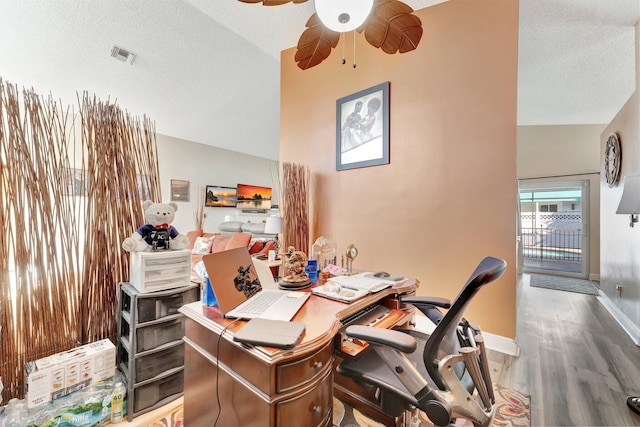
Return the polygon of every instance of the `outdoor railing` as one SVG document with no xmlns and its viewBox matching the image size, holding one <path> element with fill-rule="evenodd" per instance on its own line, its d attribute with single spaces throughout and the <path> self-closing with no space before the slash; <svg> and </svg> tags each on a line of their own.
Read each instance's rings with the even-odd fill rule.
<svg viewBox="0 0 640 427">
<path fill-rule="evenodd" d="M 547 260 L 558 260 L 581 261 L 582 255 L 582 229 L 565 229 L 541 228 L 522 228 L 521 241 L 524 258 Z"/>
</svg>

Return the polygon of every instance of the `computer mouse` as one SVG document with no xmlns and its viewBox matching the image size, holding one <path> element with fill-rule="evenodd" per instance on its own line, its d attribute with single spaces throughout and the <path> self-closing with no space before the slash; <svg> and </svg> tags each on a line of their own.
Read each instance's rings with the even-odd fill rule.
<svg viewBox="0 0 640 427">
<path fill-rule="evenodd" d="M 373 274 L 374 277 L 381 278 L 386 278 L 390 276 L 390 274 L 384 271 L 380 271 Z"/>
<path fill-rule="evenodd" d="M 331 292 L 336 293 L 340 291 L 341 289 L 340 285 L 337 285 L 339 284 L 328 282 L 330 283 L 325 284 L 324 286 L 324 290 L 327 292 Z"/>
</svg>

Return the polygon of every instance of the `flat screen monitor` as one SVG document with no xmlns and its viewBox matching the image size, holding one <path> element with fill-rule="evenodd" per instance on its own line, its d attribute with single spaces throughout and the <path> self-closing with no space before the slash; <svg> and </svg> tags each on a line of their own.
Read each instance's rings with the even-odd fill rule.
<svg viewBox="0 0 640 427">
<path fill-rule="evenodd" d="M 236 192 L 236 188 L 230 187 L 207 185 L 205 195 L 205 207 L 235 207 L 237 201 Z"/>
<path fill-rule="evenodd" d="M 271 206 L 272 188 L 243 184 L 237 184 L 237 199 L 236 208 L 247 210 L 269 210 Z"/>
</svg>

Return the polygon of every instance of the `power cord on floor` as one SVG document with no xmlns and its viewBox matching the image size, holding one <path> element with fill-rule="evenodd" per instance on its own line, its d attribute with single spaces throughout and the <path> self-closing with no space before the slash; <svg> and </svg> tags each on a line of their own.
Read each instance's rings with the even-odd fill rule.
<svg viewBox="0 0 640 427">
<path fill-rule="evenodd" d="M 220 352 L 220 342 L 222 337 L 229 327 L 241 319 L 235 319 L 224 327 L 220 333 L 217 338 L 216 345 L 216 382 L 215 386 L 216 394 L 216 399 L 218 410 L 215 421 L 213 427 L 216 427 L 221 413 L 221 404 L 219 394 L 219 374 Z"/>
</svg>

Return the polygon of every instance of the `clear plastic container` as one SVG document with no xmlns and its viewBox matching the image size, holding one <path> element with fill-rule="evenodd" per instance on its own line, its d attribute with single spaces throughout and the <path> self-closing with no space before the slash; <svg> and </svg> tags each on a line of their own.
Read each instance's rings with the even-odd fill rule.
<svg viewBox="0 0 640 427">
<path fill-rule="evenodd" d="M 184 365 L 184 344 L 180 342 L 180 344 L 172 348 L 165 350 L 156 352 L 148 355 L 137 357 L 135 373 L 135 383 L 137 383 L 153 378 L 166 371 L 175 368 L 180 367 Z"/>
<path fill-rule="evenodd" d="M 335 241 L 321 236 L 316 240 L 312 246 L 311 256 L 310 258 L 318 260 L 317 271 L 322 271 L 329 264 L 337 265 L 337 245 Z"/>
<path fill-rule="evenodd" d="M 142 352 L 156 348 L 160 346 L 174 341 L 178 341 L 183 338 L 185 329 L 185 318 L 180 318 L 173 321 L 155 324 L 150 325 L 138 328 L 136 332 L 136 352 Z"/>
<path fill-rule="evenodd" d="M 156 297 L 149 297 L 139 298 L 138 303 L 138 323 L 150 321 L 171 315 L 177 314 L 179 309 L 182 305 L 197 301 L 199 298 L 199 291 L 196 287 L 186 291 L 180 292 L 169 296 L 165 295 Z"/>
<path fill-rule="evenodd" d="M 134 396 L 132 404 L 134 414 L 156 405 L 161 401 L 174 395 L 183 393 L 184 381 L 184 373 L 182 370 L 167 377 L 149 384 L 143 385 L 139 387 L 135 390 Z"/>
</svg>

